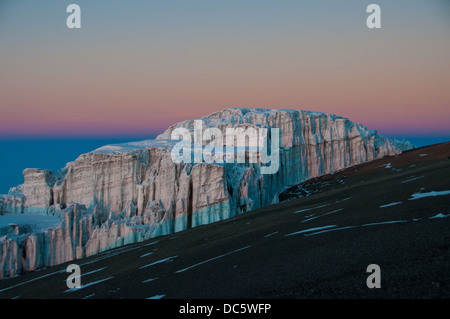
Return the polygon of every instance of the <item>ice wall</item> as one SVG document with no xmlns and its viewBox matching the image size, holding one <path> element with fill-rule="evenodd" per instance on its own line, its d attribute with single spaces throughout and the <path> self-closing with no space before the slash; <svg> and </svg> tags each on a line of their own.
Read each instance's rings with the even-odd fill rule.
<svg viewBox="0 0 450 319">
<path fill-rule="evenodd" d="M 177 128 L 194 129 L 194 120 L 185 121 L 172 126 L 156 139 L 126 144 L 108 145 L 80 156 L 58 172 L 35 169 L 24 170 L 24 184 L 12 189 L 9 195 L 0 195 L 0 214 L 50 215 L 61 217 L 59 226 L 43 231 L 33 231 L 33 227 L 8 227 L 0 231 L 0 278 L 7 277 L 95 254 L 101 251 L 225 219 L 278 201 L 278 196 L 287 186 L 299 183 L 307 179 L 386 156 L 401 153 L 400 148 L 377 134 L 376 130 L 370 130 L 345 118 L 330 114 L 292 110 L 246 109 L 232 108 L 211 114 L 201 119 L 204 128 L 215 127 L 225 132 L 226 128 L 280 128 L 280 166 L 275 174 L 261 174 L 259 164 L 174 163 L 170 151 L 177 141 L 171 141 L 171 134 Z"/>
</svg>

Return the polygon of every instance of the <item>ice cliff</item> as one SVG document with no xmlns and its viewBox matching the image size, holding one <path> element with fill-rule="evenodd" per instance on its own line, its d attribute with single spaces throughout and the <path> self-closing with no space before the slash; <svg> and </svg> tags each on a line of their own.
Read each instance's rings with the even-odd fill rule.
<svg viewBox="0 0 450 319">
<path fill-rule="evenodd" d="M 215 127 L 223 130 L 230 127 L 279 128 L 279 170 L 274 174 L 261 174 L 259 164 L 176 163 L 172 160 L 171 150 L 177 142 L 171 139 L 172 132 L 177 128 L 194 129 L 194 119 L 173 125 L 155 139 L 132 143 L 109 145 L 80 156 L 58 172 L 40 169 L 25 169 L 24 174 L 24 184 L 11 189 L 8 195 L 0 195 L 0 279 L 92 255 L 105 250 L 225 219 L 278 201 L 278 196 L 287 186 L 299 183 L 307 179 L 386 156 L 401 153 L 401 148 L 381 136 L 374 130 L 370 130 L 345 118 L 330 114 L 291 110 L 246 109 L 232 108 L 211 114 L 201 119 L 204 127 Z M 48 228 L 36 227 L 36 215 L 59 221 Z M 17 222 L 1 222 L 5 217 L 13 214 L 30 217 L 30 222 L 25 218 Z"/>
</svg>

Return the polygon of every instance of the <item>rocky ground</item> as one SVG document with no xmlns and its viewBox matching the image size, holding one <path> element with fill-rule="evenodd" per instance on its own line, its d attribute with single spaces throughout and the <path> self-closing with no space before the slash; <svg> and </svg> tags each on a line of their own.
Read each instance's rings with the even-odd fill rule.
<svg viewBox="0 0 450 319">
<path fill-rule="evenodd" d="M 77 261 L 81 271 L 81 288 L 69 289 L 66 284 L 68 263 L 0 281 L 0 299 L 21 298 L 113 298 L 216 299 L 259 298 L 276 299 L 299 298 L 381 298 L 450 298 L 450 162 L 450 143 L 444 143 L 407 152 L 349 168 L 331 175 L 323 176 L 290 188 L 280 196 L 281 203 L 246 213 L 228 220 L 194 228 L 141 243 L 129 245 Z M 381 269 L 380 288 L 368 289 L 366 282 L 369 274 L 366 267 L 376 263 Z"/>
</svg>

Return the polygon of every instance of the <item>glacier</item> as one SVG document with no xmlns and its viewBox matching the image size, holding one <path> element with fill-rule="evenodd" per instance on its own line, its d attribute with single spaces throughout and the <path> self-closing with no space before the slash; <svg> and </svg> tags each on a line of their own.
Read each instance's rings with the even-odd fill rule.
<svg viewBox="0 0 450 319">
<path fill-rule="evenodd" d="M 172 125 L 155 139 L 119 144 L 107 145 L 80 156 L 58 171 L 42 169 L 24 169 L 24 184 L 9 189 L 9 193 L 0 196 L 0 278 L 5 278 L 93 255 L 106 250 L 138 242 L 226 219 L 277 202 L 278 196 L 286 187 L 303 182 L 308 179 L 387 156 L 399 154 L 412 145 L 406 142 L 393 142 L 379 135 L 377 131 L 333 114 L 287 109 L 229 108 L 200 118 L 205 128 L 279 128 L 279 170 L 274 174 L 261 174 L 261 166 L 257 163 L 176 163 L 172 160 L 171 151 L 178 141 L 171 139 L 172 132 L 178 128 L 194 130 L 195 120 L 188 120 Z"/>
</svg>

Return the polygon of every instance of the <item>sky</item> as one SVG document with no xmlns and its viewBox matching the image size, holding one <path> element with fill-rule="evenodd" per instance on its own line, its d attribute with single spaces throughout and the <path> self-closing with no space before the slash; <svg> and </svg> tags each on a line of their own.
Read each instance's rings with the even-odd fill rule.
<svg viewBox="0 0 450 319">
<path fill-rule="evenodd" d="M 187 119 L 198 118 L 228 107 L 256 107 L 311 110 L 336 114 L 378 130 L 383 136 L 421 139 L 422 143 L 450 140 L 450 0 L 341 0 L 113 0 L 0 0 L 0 144 L 4 161 L 7 153 L 11 162 L 20 155 L 19 144 L 10 141 L 64 139 L 69 148 L 69 140 L 92 139 L 132 139 L 155 136 L 172 124 Z M 81 7 L 81 29 L 68 29 L 66 7 L 73 2 Z M 366 7 L 373 2 L 381 7 L 381 29 L 368 29 Z"/>
</svg>

